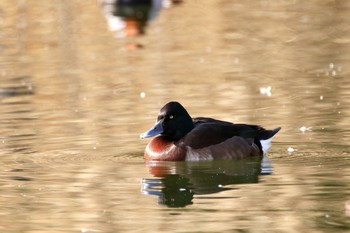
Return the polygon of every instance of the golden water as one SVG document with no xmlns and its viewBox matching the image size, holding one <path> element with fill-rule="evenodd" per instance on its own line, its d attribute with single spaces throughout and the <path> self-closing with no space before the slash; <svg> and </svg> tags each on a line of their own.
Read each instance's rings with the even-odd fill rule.
<svg viewBox="0 0 350 233">
<path fill-rule="evenodd" d="M 345 232 L 350 230 L 350 206 L 345 206 L 350 197 L 349 117 L 350 101 L 350 4 L 346 1 L 229 1 L 187 1 L 159 12 L 158 16 L 147 25 L 145 35 L 133 39 L 116 37 L 114 32 L 109 31 L 106 16 L 98 1 L 3 0 L 0 4 L 0 185 L 0 232 L 295 232 Z M 273 171 L 272 175 L 260 175 L 257 161 L 161 164 L 154 170 L 142 160 L 143 150 L 149 140 L 139 140 L 139 134 L 151 127 L 160 108 L 169 100 L 177 100 L 185 106 L 192 116 L 207 116 L 235 122 L 260 124 L 268 128 L 281 127 L 269 155 Z M 143 48 L 130 52 L 126 45 L 131 41 L 141 44 Z"/>
</svg>

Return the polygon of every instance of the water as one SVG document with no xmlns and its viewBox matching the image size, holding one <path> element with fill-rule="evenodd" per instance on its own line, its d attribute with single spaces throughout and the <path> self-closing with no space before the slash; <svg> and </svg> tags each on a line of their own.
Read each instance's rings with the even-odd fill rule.
<svg viewBox="0 0 350 233">
<path fill-rule="evenodd" d="M 350 231 L 350 185 L 349 129 L 350 89 L 349 68 L 350 36 L 349 3 L 329 1 L 186 1 L 158 11 L 146 25 L 142 36 L 124 37 L 110 26 L 108 11 L 97 2 L 73 1 L 13 1 L 5 0 L 0 3 L 0 127 L 1 188 L 0 193 L 0 232 L 346 232 Z M 186 107 L 192 116 L 207 116 L 235 122 L 260 124 L 268 128 L 283 127 L 275 138 L 269 157 L 270 163 L 256 160 L 192 163 L 145 163 L 142 158 L 148 139 L 140 140 L 138 136 L 152 125 L 161 106 L 169 100 L 177 100 Z"/>
</svg>

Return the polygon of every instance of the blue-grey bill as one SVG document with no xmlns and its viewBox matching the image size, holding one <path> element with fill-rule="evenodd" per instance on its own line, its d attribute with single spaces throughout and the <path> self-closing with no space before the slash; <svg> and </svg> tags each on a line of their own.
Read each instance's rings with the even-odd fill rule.
<svg viewBox="0 0 350 233">
<path fill-rule="evenodd" d="M 162 121 L 160 121 L 156 123 L 154 127 L 153 127 L 149 130 L 141 134 L 140 133 L 140 138 L 143 139 L 143 138 L 152 137 L 157 135 L 163 133 L 163 130 Z"/>
</svg>

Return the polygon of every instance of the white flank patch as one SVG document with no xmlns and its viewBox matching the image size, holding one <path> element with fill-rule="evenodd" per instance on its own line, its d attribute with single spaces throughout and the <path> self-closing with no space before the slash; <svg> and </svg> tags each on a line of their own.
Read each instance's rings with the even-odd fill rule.
<svg viewBox="0 0 350 233">
<path fill-rule="evenodd" d="M 260 141 L 262 148 L 264 154 L 266 154 L 270 148 L 271 146 L 272 138 L 271 138 L 264 140 L 260 140 Z"/>
<path fill-rule="evenodd" d="M 208 160 L 212 160 L 214 159 L 210 152 L 211 151 L 207 148 L 199 149 L 195 149 L 195 150 L 190 147 L 189 146 L 186 155 L 186 160 L 189 161 L 193 161 Z"/>
</svg>

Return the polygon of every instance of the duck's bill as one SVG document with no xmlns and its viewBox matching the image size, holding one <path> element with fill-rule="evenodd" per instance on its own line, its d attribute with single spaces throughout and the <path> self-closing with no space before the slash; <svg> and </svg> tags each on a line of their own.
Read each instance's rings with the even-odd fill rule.
<svg viewBox="0 0 350 233">
<path fill-rule="evenodd" d="M 143 138 L 152 137 L 157 135 L 163 133 L 163 128 L 162 123 L 164 122 L 160 121 L 156 123 L 155 126 L 154 126 L 149 130 L 141 134 L 140 133 L 140 138 L 143 139 Z"/>
</svg>

